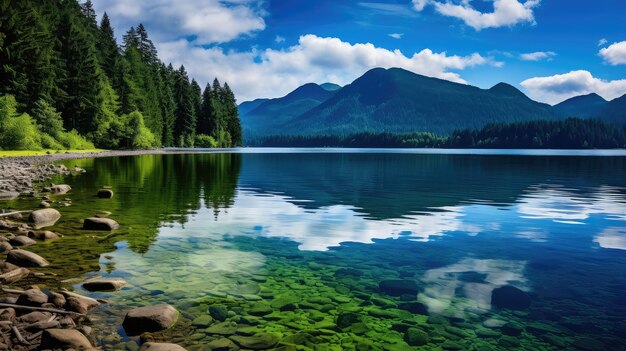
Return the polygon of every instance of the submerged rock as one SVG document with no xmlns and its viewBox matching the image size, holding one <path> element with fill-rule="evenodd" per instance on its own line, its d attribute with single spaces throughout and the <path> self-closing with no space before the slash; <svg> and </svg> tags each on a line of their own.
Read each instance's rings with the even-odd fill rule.
<svg viewBox="0 0 626 351">
<path fill-rule="evenodd" d="M 83 288 L 89 291 L 113 291 L 118 290 L 127 285 L 126 281 L 122 279 L 118 278 L 96 278 L 87 280 L 83 284 Z"/>
<path fill-rule="evenodd" d="M 167 329 L 174 325 L 178 317 L 178 311 L 170 305 L 166 304 L 162 304 L 158 305 L 148 306 L 131 310 L 126 315 L 123 322 L 123 326 L 128 335 L 138 335 L 144 332 L 155 332 Z"/>
<path fill-rule="evenodd" d="M 98 189 L 97 195 L 99 198 L 108 199 L 112 198 L 114 194 L 112 190 L 110 189 L 100 189 L 99 191 Z"/>
<path fill-rule="evenodd" d="M 0 192 L 0 200 L 13 200 L 19 197 L 20 193 L 18 192 Z"/>
<path fill-rule="evenodd" d="M 384 280 L 379 283 L 379 290 L 382 292 L 392 296 L 411 295 L 418 295 L 419 289 L 416 282 L 412 280 Z"/>
<path fill-rule="evenodd" d="M 69 349 L 80 350 L 93 350 L 93 347 L 85 335 L 76 330 L 70 329 L 49 329 L 43 331 L 40 349 L 43 350 L 51 350 L 60 349 L 65 350 Z"/>
<path fill-rule="evenodd" d="M 497 288 L 492 291 L 491 302 L 492 306 L 499 308 L 515 310 L 521 310 L 528 309 L 531 304 L 531 299 L 529 295 L 525 292 L 513 286 L 509 285 Z"/>
<path fill-rule="evenodd" d="M 87 230 L 110 231 L 114 230 L 119 229 L 119 224 L 114 220 L 107 218 L 103 218 L 93 217 L 85 219 L 83 225 L 83 229 Z"/>
<path fill-rule="evenodd" d="M 29 251 L 24 250 L 20 249 L 16 249 L 10 251 L 7 256 L 7 262 L 20 266 L 25 267 L 46 267 L 50 265 L 45 259 L 38 255 Z"/>
<path fill-rule="evenodd" d="M 26 246 L 30 246 L 36 244 L 36 241 L 35 241 L 27 236 L 23 235 L 22 235 L 12 238 L 9 242 L 10 244 L 15 247 Z"/>
<path fill-rule="evenodd" d="M 29 221 L 31 223 L 34 225 L 35 229 L 37 229 L 54 225 L 61 217 L 60 212 L 55 209 L 49 208 L 45 208 L 47 209 L 42 209 L 34 211 L 30 214 Z"/>
<path fill-rule="evenodd" d="M 31 238 L 39 240 L 52 240 L 60 238 L 60 235 L 50 231 L 29 231 L 27 235 Z"/>
<path fill-rule="evenodd" d="M 233 342 L 239 346 L 246 349 L 257 350 L 263 350 L 271 348 L 279 342 L 278 337 L 272 334 L 264 333 L 251 336 L 245 336 L 237 335 L 230 337 Z"/>
<path fill-rule="evenodd" d="M 227 306 L 219 305 L 211 305 L 208 310 L 211 316 L 215 319 L 219 321 L 225 321 L 228 316 L 228 311 L 226 307 Z"/>
<path fill-rule="evenodd" d="M 61 291 L 61 294 L 65 297 L 66 301 L 64 307 L 67 310 L 71 311 L 85 314 L 86 313 L 100 304 L 97 300 L 77 294 L 72 292 L 66 291 Z"/>
<path fill-rule="evenodd" d="M 355 313 L 349 312 L 341 312 L 338 316 L 336 322 L 337 326 L 342 329 L 344 329 L 351 326 L 352 325 L 361 321 L 361 319 L 359 315 Z"/>
<path fill-rule="evenodd" d="M 30 273 L 29 269 L 23 268 L 18 268 L 16 269 L 0 275 L 0 284 L 9 284 L 14 283 L 18 281 L 27 277 Z"/>
<path fill-rule="evenodd" d="M 187 350 L 178 345 L 169 343 L 158 343 L 149 342 L 142 344 L 142 345 L 139 349 L 139 351 L 185 351 Z"/>
<path fill-rule="evenodd" d="M 50 187 L 49 188 L 50 192 L 58 195 L 62 195 L 68 193 L 70 190 L 71 192 L 71 187 L 69 185 L 65 184 L 60 184 L 58 185 L 54 185 Z"/>
<path fill-rule="evenodd" d="M 406 343 L 412 346 L 421 346 L 426 344 L 429 342 L 429 338 L 428 334 L 424 331 L 420 329 L 416 328 L 408 328 L 405 334 L 404 339 Z"/>
</svg>

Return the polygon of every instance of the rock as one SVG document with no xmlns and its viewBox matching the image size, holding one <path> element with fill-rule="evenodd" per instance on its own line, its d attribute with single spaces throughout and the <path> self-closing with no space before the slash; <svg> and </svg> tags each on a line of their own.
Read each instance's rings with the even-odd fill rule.
<svg viewBox="0 0 626 351">
<path fill-rule="evenodd" d="M 14 309 L 12 308 L 6 308 L 4 309 L 0 309 L 0 321 L 7 321 L 12 322 L 16 317 L 16 313 Z"/>
<path fill-rule="evenodd" d="M 0 284 L 9 284 L 14 283 L 18 281 L 27 277 L 30 273 L 29 269 L 23 268 L 19 268 L 11 271 L 0 275 Z"/>
<path fill-rule="evenodd" d="M 114 220 L 107 218 L 103 218 L 93 217 L 85 219 L 83 225 L 83 229 L 87 230 L 110 231 L 115 230 L 119 228 L 119 224 Z"/>
<path fill-rule="evenodd" d="M 20 193 L 18 192 L 0 192 L 0 200 L 13 200 L 19 197 Z"/>
<path fill-rule="evenodd" d="M 425 315 L 429 315 L 427 306 L 421 303 L 417 302 L 407 302 L 403 303 L 399 303 L 398 308 L 408 311 L 414 314 Z"/>
<path fill-rule="evenodd" d="M 207 327 L 213 323 L 213 318 L 209 315 L 203 315 L 196 318 L 192 321 L 192 325 L 198 327 Z"/>
<path fill-rule="evenodd" d="M 262 302 L 258 302 L 253 305 L 252 306 L 248 312 L 250 315 L 259 316 L 263 316 L 272 313 L 273 311 L 270 305 L 266 303 Z"/>
<path fill-rule="evenodd" d="M 19 267 L 15 265 L 4 261 L 0 261 L 0 269 L 2 273 L 7 273 L 15 270 L 21 267 Z"/>
<path fill-rule="evenodd" d="M 187 350 L 178 345 L 169 343 L 159 343 L 147 342 L 142 345 L 139 349 L 139 351 L 185 351 Z"/>
<path fill-rule="evenodd" d="M 0 241 L 0 253 L 8 252 L 9 251 L 13 249 L 13 248 L 9 243 L 8 241 Z"/>
<path fill-rule="evenodd" d="M 429 337 L 427 333 L 420 329 L 416 328 L 408 328 L 404 336 L 404 340 L 411 346 L 421 346 L 427 344 L 429 341 Z"/>
<path fill-rule="evenodd" d="M 170 328 L 174 325 L 178 317 L 178 311 L 170 305 L 166 304 L 162 304 L 158 305 L 148 306 L 131 310 L 126 315 L 123 322 L 123 326 L 128 335 L 138 335 L 144 332 L 155 332 Z"/>
<path fill-rule="evenodd" d="M 95 350 L 85 335 L 76 330 L 68 329 L 49 329 L 43 331 L 40 348 L 42 350 L 49 350 L 60 349 L 65 350 L 69 349 L 80 350 Z"/>
<path fill-rule="evenodd" d="M 415 281 L 411 280 L 384 280 L 379 283 L 379 290 L 382 292 L 392 296 L 411 295 L 418 295 L 419 289 Z"/>
<path fill-rule="evenodd" d="M 65 298 L 66 300 L 64 307 L 67 310 L 84 314 L 86 313 L 100 304 L 97 300 L 64 290 L 60 292 Z"/>
<path fill-rule="evenodd" d="M 100 218 L 104 218 L 109 217 L 112 213 L 109 211 L 96 211 L 95 216 L 96 217 Z"/>
<path fill-rule="evenodd" d="M 61 217 L 61 214 L 56 209 L 49 208 L 45 209 L 36 210 L 31 213 L 28 221 L 34 225 L 35 229 L 39 229 L 45 227 L 54 225 Z"/>
<path fill-rule="evenodd" d="M 57 239 L 61 237 L 60 235 L 50 231 L 29 231 L 27 235 L 31 238 L 39 240 L 52 240 Z"/>
<path fill-rule="evenodd" d="M 224 338 L 219 338 L 208 343 L 206 346 L 209 350 L 214 351 L 234 351 L 239 350 L 239 347 L 233 343 L 230 339 Z"/>
<path fill-rule="evenodd" d="M 229 321 L 225 322 L 223 322 L 215 324 L 205 330 L 206 334 L 223 335 L 231 335 L 235 334 L 237 330 L 237 326 L 236 323 Z"/>
<path fill-rule="evenodd" d="M 83 284 L 83 288 L 89 291 L 113 291 L 118 290 L 127 285 L 126 281 L 119 278 L 95 278 L 87 280 Z"/>
<path fill-rule="evenodd" d="M 18 298 L 17 303 L 18 305 L 38 307 L 48 302 L 48 297 L 45 293 L 38 289 L 28 289 L 21 294 Z"/>
<path fill-rule="evenodd" d="M 355 313 L 349 312 L 340 312 L 337 318 L 337 319 L 336 323 L 339 328 L 344 329 L 351 326 L 352 325 L 361 321 L 361 319 L 359 315 Z"/>
<path fill-rule="evenodd" d="M 228 311 L 226 307 L 222 305 L 211 305 L 208 310 L 211 316 L 215 319 L 219 321 L 225 321 L 228 316 Z"/>
<path fill-rule="evenodd" d="M 15 247 L 26 246 L 30 246 L 36 244 L 36 241 L 35 241 L 27 236 L 23 235 L 22 235 L 12 238 L 9 242 L 10 244 Z"/>
<path fill-rule="evenodd" d="M 502 326 L 502 333 L 509 336 L 518 336 L 524 331 L 524 327 L 523 325 L 513 321 L 511 321 Z"/>
<path fill-rule="evenodd" d="M 230 339 L 236 344 L 241 347 L 246 349 L 257 350 L 263 350 L 271 348 L 279 342 L 278 337 L 272 334 L 265 333 L 252 336 L 243 336 L 239 335 L 231 336 Z"/>
<path fill-rule="evenodd" d="M 46 201 L 42 201 L 41 203 L 40 201 L 39 208 L 50 208 L 51 206 L 51 204 L 50 203 Z"/>
<path fill-rule="evenodd" d="M 52 316 L 52 314 L 48 312 L 42 312 L 36 311 L 21 316 L 18 318 L 18 322 L 22 323 L 33 324 L 35 323 L 48 321 Z"/>
<path fill-rule="evenodd" d="M 112 190 L 110 189 L 100 189 L 99 191 L 98 189 L 97 195 L 99 198 L 108 199 L 112 198 L 114 194 Z"/>
<path fill-rule="evenodd" d="M 491 305 L 498 308 L 516 310 L 524 310 L 529 308 L 531 304 L 531 299 L 529 295 L 525 292 L 513 286 L 507 285 L 493 290 L 491 298 Z"/>
<path fill-rule="evenodd" d="M 49 298 L 48 302 L 53 304 L 58 308 L 63 308 L 67 302 L 65 297 L 62 294 L 54 292 L 50 292 L 49 294 Z"/>
<path fill-rule="evenodd" d="M 70 190 L 71 192 L 71 187 L 69 185 L 65 184 L 61 184 L 59 185 L 54 185 L 49 188 L 51 193 L 57 194 L 58 195 L 62 195 L 68 193 Z"/>
<path fill-rule="evenodd" d="M 10 251 L 7 255 L 7 262 L 20 266 L 25 267 L 46 267 L 50 265 L 45 259 L 38 255 L 29 251 L 24 250 L 20 249 L 16 249 Z"/>
</svg>

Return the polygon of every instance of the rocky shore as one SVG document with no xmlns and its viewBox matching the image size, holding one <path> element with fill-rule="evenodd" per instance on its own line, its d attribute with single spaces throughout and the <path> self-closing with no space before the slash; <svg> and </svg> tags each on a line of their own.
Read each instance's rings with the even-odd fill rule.
<svg viewBox="0 0 626 351">
<path fill-rule="evenodd" d="M 146 151 L 118 151 L 87 154 L 57 154 L 29 157 L 0 158 L 0 350 L 95 350 L 89 313 L 93 308 L 108 302 L 80 295 L 65 289 L 53 290 L 47 289 L 43 279 L 53 274 L 45 270 L 51 264 L 43 257 L 29 251 L 29 247 L 48 240 L 62 240 L 63 235 L 45 229 L 56 223 L 62 216 L 62 207 L 70 205 L 71 200 L 61 197 L 71 191 L 71 186 L 63 184 L 44 185 L 52 176 L 82 173 L 86 171 L 77 166 L 70 168 L 50 163 L 55 161 L 91 157 L 105 157 L 163 153 L 163 149 Z M 178 311 L 169 305 L 154 305 L 128 311 L 123 326 L 129 335 L 140 335 L 145 332 L 156 332 L 170 328 L 178 318 Z M 112 231 L 119 228 L 119 224 L 105 214 L 100 213 L 84 220 L 83 229 L 94 231 Z M 125 286 L 126 282 L 120 279 L 92 278 L 83 282 L 83 288 L 89 291 L 115 291 Z M 20 197 L 36 198 L 41 200 L 39 208 L 25 211 L 12 211 L 3 209 L 9 201 Z M 144 342 L 138 350 L 169 351 L 185 350 L 177 344 Z M 103 198 L 113 197 L 113 189 L 100 189 L 97 196 Z M 22 282 L 28 279 L 28 284 L 35 283 L 24 287 Z"/>
</svg>

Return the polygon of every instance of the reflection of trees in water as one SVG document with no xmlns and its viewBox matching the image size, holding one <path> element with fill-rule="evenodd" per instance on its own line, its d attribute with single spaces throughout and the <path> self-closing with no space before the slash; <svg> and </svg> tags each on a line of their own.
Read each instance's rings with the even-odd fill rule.
<svg viewBox="0 0 626 351">
<path fill-rule="evenodd" d="M 269 193 L 279 192 L 298 200 L 309 200 L 308 204 L 299 201 L 298 206 L 313 208 L 341 204 L 357 207 L 359 212 L 376 219 L 397 218 L 415 212 L 431 212 L 434 207 L 454 206 L 472 201 L 481 200 L 500 205 L 513 204 L 529 186 L 539 184 L 559 184 L 584 190 L 603 185 L 625 186 L 624 176 L 615 170 L 626 169 L 626 157 L 549 157 L 456 155 L 374 154 L 327 154 L 244 154 L 240 184 Z"/>
<path fill-rule="evenodd" d="M 159 228 L 165 223 L 173 223 L 186 224 L 189 215 L 201 207 L 203 200 L 206 207 L 215 209 L 215 216 L 219 216 L 221 210 L 233 205 L 237 181 L 241 165 L 241 154 L 196 154 L 194 155 L 150 155 L 134 157 L 109 158 L 95 159 L 93 165 L 96 171 L 86 187 L 97 187 L 109 184 L 115 188 L 114 207 L 119 209 L 120 217 L 127 225 L 123 226 L 121 235 L 115 241 L 126 240 L 133 251 L 144 254 L 156 238 Z"/>
</svg>

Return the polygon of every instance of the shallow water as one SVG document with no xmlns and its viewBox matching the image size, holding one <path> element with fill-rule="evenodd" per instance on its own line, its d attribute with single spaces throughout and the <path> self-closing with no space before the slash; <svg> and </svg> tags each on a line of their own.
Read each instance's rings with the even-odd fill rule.
<svg viewBox="0 0 626 351">
<path fill-rule="evenodd" d="M 69 195 L 74 205 L 60 209 L 64 216 L 54 229 L 67 235 L 63 240 L 33 247 L 52 262 L 52 270 L 67 279 L 97 275 L 123 277 L 130 285 L 117 293 L 90 294 L 111 301 L 94 312 L 94 326 L 104 349 L 133 349 L 134 338 L 127 337 L 120 325 L 126 309 L 166 301 L 183 312 L 177 325 L 163 336 L 193 350 L 225 336 L 254 334 L 271 346 L 276 338 L 284 345 L 298 345 L 304 350 L 509 350 L 626 350 L 626 157 L 609 157 L 437 154 L 353 150 L 349 152 L 256 152 L 248 150 L 243 153 L 162 155 L 69 161 L 87 169 L 88 173 L 64 179 L 75 190 Z M 122 227 L 112 235 L 79 231 L 81 220 L 99 210 L 111 211 Z M 513 310 L 492 305 L 492 291 L 503 286 L 513 286 L 530 296 L 530 307 Z M 108 201 L 94 197 L 98 187 L 112 185 L 116 196 Z M 209 306 L 226 311 L 226 322 L 209 321 Z M 400 291 L 386 288 L 385 280 L 399 280 Z M 86 294 L 77 283 L 73 288 Z"/>
</svg>

